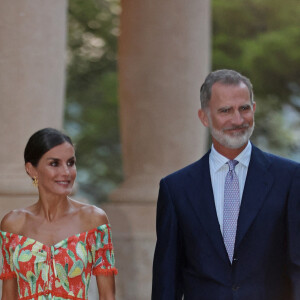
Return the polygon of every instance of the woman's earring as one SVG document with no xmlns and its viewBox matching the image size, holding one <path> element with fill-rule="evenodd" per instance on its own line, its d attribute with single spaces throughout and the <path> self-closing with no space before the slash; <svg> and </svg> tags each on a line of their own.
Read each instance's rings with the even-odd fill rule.
<svg viewBox="0 0 300 300">
<path fill-rule="evenodd" d="M 36 176 L 34 176 L 32 180 L 33 180 L 32 183 L 35 188 L 39 187 L 38 186 L 38 180 Z"/>
</svg>

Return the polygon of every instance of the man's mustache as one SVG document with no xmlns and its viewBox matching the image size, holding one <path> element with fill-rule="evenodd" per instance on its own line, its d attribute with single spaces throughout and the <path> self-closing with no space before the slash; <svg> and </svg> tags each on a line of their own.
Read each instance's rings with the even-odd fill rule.
<svg viewBox="0 0 300 300">
<path fill-rule="evenodd" d="M 225 128 L 223 128 L 223 131 L 227 131 L 241 129 L 247 129 L 249 128 L 249 124 L 241 124 L 243 125 L 229 127 Z"/>
</svg>

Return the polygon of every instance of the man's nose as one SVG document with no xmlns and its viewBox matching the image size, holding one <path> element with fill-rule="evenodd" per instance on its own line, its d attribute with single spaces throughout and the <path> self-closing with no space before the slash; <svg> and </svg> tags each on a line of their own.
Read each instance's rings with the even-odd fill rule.
<svg viewBox="0 0 300 300">
<path fill-rule="evenodd" d="M 244 120 L 244 119 L 242 115 L 239 111 L 235 111 L 237 112 L 234 112 L 232 119 L 232 123 L 234 124 L 239 125 L 243 124 Z"/>
</svg>

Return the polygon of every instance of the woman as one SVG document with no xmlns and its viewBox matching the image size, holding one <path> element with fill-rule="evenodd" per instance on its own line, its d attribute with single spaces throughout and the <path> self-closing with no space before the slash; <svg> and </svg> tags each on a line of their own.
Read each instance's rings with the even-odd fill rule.
<svg viewBox="0 0 300 300">
<path fill-rule="evenodd" d="M 70 138 L 57 130 L 50 128 L 45 128 L 33 134 L 27 143 L 24 154 L 26 172 L 32 178 L 33 184 L 38 188 L 39 196 L 38 201 L 29 207 L 12 211 L 5 216 L 1 223 L 0 244 L 2 252 L 3 269 L 0 278 L 3 279 L 2 300 L 13 300 L 20 299 L 24 300 L 73 299 L 88 299 L 88 289 L 91 273 L 95 275 L 100 299 L 115 300 L 115 290 L 114 275 L 118 273 L 114 265 L 114 256 L 108 219 L 104 211 L 91 205 L 83 204 L 73 200 L 68 196 L 71 192 L 76 176 L 76 161 L 74 148 Z"/>
</svg>

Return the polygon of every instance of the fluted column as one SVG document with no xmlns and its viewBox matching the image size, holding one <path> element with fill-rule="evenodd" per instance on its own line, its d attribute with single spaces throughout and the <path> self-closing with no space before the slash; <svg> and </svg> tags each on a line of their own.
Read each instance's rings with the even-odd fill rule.
<svg viewBox="0 0 300 300">
<path fill-rule="evenodd" d="M 125 178 L 123 184 L 111 196 L 111 203 L 105 207 L 113 227 L 113 233 L 116 250 L 116 260 L 121 274 L 117 277 L 119 298 L 125 300 L 134 299 L 145 300 L 150 298 L 152 271 L 152 262 L 155 240 L 155 212 L 159 181 L 161 177 L 186 165 L 201 157 L 206 148 L 206 134 L 197 117 L 197 112 L 200 106 L 199 97 L 200 85 L 210 68 L 210 1 L 154 0 L 122 0 L 121 35 L 119 42 L 119 78 L 120 108 L 123 163 Z"/>
<path fill-rule="evenodd" d="M 65 77 L 66 16 L 67 6 L 67 0 L 53 0 L 49 1 L 39 0 L 0 0 L 0 92 L 1 96 L 0 105 L 0 139 L 1 143 L 0 152 L 0 216 L 13 208 L 27 205 L 36 200 L 35 191 L 31 186 L 31 182 L 24 169 L 23 151 L 29 136 L 36 130 L 49 126 L 61 129 L 63 118 L 63 104 Z"/>
</svg>

